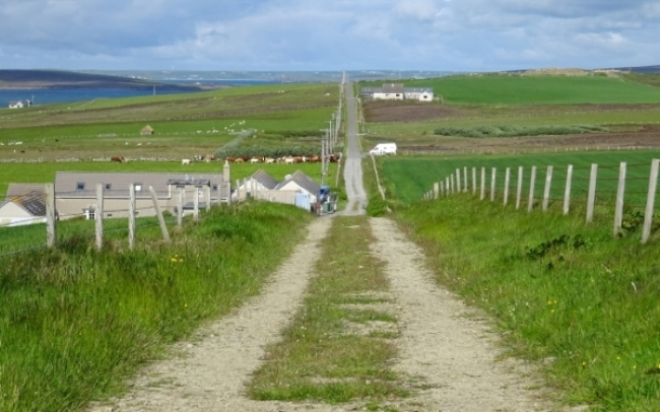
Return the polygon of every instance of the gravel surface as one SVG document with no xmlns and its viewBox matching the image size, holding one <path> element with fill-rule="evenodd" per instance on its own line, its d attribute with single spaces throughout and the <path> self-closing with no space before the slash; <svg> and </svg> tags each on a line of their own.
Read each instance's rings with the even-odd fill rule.
<svg viewBox="0 0 660 412">
<path fill-rule="evenodd" d="M 397 318 L 399 356 L 393 366 L 416 390 L 410 399 L 387 401 L 387 407 L 400 412 L 426 411 L 449 412 L 512 412 L 555 411 L 540 400 L 543 394 L 529 388 L 540 386 L 524 363 L 511 360 L 495 361 L 500 353 L 495 335 L 489 331 L 487 322 L 480 320 L 449 292 L 437 286 L 428 270 L 424 267 L 422 251 L 405 237 L 390 219 L 372 217 L 370 221 L 375 239 L 370 251 L 385 263 L 385 272 L 391 283 L 389 311 Z M 265 346 L 278 341 L 283 330 L 301 305 L 305 290 L 316 262 L 320 256 L 322 243 L 332 222 L 330 217 L 316 219 L 309 227 L 308 235 L 274 275 L 262 294 L 252 299 L 231 314 L 201 329 L 193 340 L 175 345 L 170 359 L 157 362 L 144 370 L 135 380 L 129 393 L 105 406 L 94 406 L 92 412 L 207 411 L 283 412 L 309 411 L 336 412 L 363 409 L 364 402 L 348 405 L 332 405 L 308 403 L 260 402 L 249 400 L 244 396 L 244 385 L 262 362 Z M 351 207 L 359 205 L 345 214 L 360 213 L 366 199 L 360 178 L 348 171 L 359 169 L 359 162 L 354 162 L 354 167 L 347 168 L 348 179 L 356 184 L 348 193 Z M 348 134 L 351 140 L 357 139 L 354 129 Z M 354 151 L 348 155 L 356 160 Z"/>
</svg>

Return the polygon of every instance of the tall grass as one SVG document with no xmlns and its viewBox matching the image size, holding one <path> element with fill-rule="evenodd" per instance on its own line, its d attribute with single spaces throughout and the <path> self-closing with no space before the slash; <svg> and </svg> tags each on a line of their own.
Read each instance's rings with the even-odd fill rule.
<svg viewBox="0 0 660 412">
<path fill-rule="evenodd" d="M 213 208 L 199 224 L 188 223 L 182 232 L 177 232 L 171 245 L 152 242 L 132 252 L 110 247 L 96 253 L 92 243 L 83 238 L 74 237 L 60 244 L 57 249 L 36 251 L 0 259 L 0 294 L 3 298 L 0 315 L 0 411 L 80 411 L 90 400 L 123 391 L 125 379 L 160 353 L 164 345 L 184 337 L 205 319 L 222 315 L 247 297 L 258 292 L 265 279 L 295 243 L 310 214 L 292 207 L 265 203 L 250 203 L 231 207 Z"/>
</svg>

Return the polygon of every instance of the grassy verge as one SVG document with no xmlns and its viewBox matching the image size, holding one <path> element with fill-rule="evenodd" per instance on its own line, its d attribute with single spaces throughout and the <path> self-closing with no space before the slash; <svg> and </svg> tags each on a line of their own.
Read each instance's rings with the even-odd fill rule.
<svg viewBox="0 0 660 412">
<path fill-rule="evenodd" d="M 219 207 L 206 214 L 199 224 L 190 224 L 175 234 L 172 245 L 151 242 L 132 252 L 108 249 L 99 254 L 86 239 L 72 238 L 56 249 L 0 258 L 0 293 L 3 298 L 0 315 L 0 411 L 71 411 L 83 409 L 87 402 L 122 391 L 125 379 L 160 353 L 164 345 L 186 336 L 204 320 L 224 314 L 248 296 L 257 293 L 267 277 L 295 243 L 310 215 L 295 208 L 276 204 L 248 203 L 229 208 Z"/>
<path fill-rule="evenodd" d="M 407 392 L 399 383 L 399 377 L 390 368 L 390 363 L 397 353 L 391 339 L 397 336 L 396 319 L 388 312 L 371 305 L 388 303 L 390 299 L 387 293 L 389 285 L 382 271 L 382 263 L 369 255 L 369 243 L 373 240 L 367 218 L 363 217 L 335 218 L 321 258 L 317 266 L 317 276 L 313 279 L 303 308 L 286 331 L 282 342 L 267 348 L 267 362 L 255 374 L 249 388 L 250 397 L 261 400 L 282 400 L 293 401 L 310 400 L 338 403 L 353 401 L 368 401 L 371 408 L 378 408 L 375 402 L 394 396 L 405 396 Z M 373 327 L 378 322 L 392 327 Z"/>
<path fill-rule="evenodd" d="M 449 199 L 412 205 L 398 214 L 400 221 L 425 248 L 438 273 L 437 280 L 460 294 L 467 302 L 480 307 L 495 317 L 513 354 L 527 358 L 542 366 L 549 384 L 564 394 L 566 403 L 577 405 L 590 404 L 595 411 L 660 411 L 660 355 L 658 343 L 660 311 L 657 299 L 660 292 L 660 270 L 657 257 L 657 236 L 647 245 L 640 245 L 638 227 L 616 239 L 612 238 L 609 219 L 585 226 L 583 210 L 572 216 L 563 216 L 559 213 L 517 212 L 510 206 L 479 201 L 470 196 L 457 196 Z"/>
</svg>

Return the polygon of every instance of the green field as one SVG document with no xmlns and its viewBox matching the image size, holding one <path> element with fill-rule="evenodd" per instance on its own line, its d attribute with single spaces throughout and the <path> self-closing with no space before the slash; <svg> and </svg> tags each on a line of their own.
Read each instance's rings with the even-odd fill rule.
<svg viewBox="0 0 660 412">
<path fill-rule="evenodd" d="M 472 168 L 477 167 L 477 178 L 480 183 L 481 168 L 486 167 L 486 194 L 490 195 L 491 169 L 497 167 L 496 178 L 497 196 L 500 201 L 504 190 L 505 168 L 511 168 L 510 202 L 514 199 L 518 168 L 524 166 L 523 197 L 527 199 L 529 192 L 529 179 L 531 166 L 537 166 L 535 196 L 537 200 L 542 197 L 547 165 L 553 165 L 553 184 L 551 188 L 551 198 L 555 200 L 554 207 L 561 208 L 560 202 L 564 193 L 567 166 L 571 163 L 574 167 L 572 196 L 575 202 L 585 202 L 588 185 L 591 163 L 599 164 L 597 200 L 611 204 L 615 195 L 620 163 L 625 161 L 628 165 L 626 194 L 628 206 L 641 207 L 645 206 L 651 160 L 660 157 L 660 151 L 610 151 L 603 152 L 557 153 L 500 156 L 446 157 L 390 157 L 382 159 L 380 167 L 386 180 L 386 185 L 393 196 L 405 203 L 412 203 L 421 199 L 424 193 L 432 189 L 434 182 L 440 182 L 460 168 L 463 177 L 464 167 L 468 167 L 469 187 L 472 188 Z"/>
<path fill-rule="evenodd" d="M 551 104 L 603 104 L 614 103 L 629 104 L 660 103 L 660 89 L 648 85 L 617 78 L 611 78 L 596 76 L 531 76 L 509 75 L 466 75 L 464 76 L 451 76 L 435 79 L 403 81 L 406 87 L 432 87 L 436 96 L 442 96 L 444 103 L 464 105 L 528 105 Z M 379 86 L 383 82 L 373 83 L 363 84 L 369 87 Z"/>
</svg>

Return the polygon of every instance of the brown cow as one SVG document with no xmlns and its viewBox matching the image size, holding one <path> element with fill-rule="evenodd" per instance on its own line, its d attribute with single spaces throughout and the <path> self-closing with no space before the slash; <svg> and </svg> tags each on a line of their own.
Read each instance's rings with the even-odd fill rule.
<svg viewBox="0 0 660 412">
<path fill-rule="evenodd" d="M 125 161 L 124 157 L 122 156 L 112 156 L 110 159 L 111 163 L 112 162 L 124 163 Z"/>
</svg>

